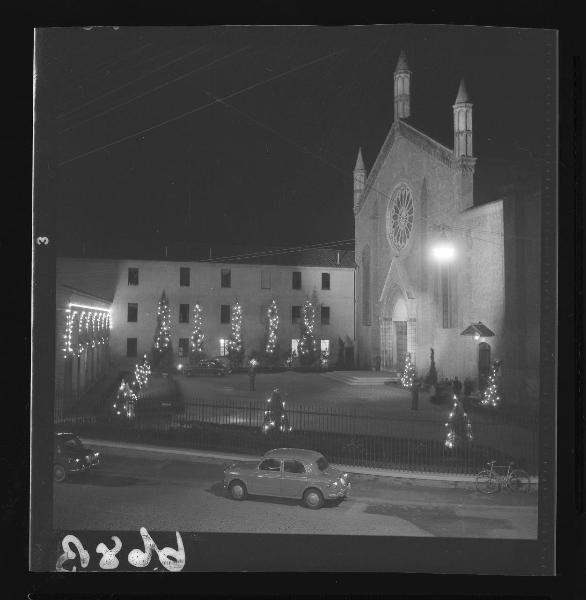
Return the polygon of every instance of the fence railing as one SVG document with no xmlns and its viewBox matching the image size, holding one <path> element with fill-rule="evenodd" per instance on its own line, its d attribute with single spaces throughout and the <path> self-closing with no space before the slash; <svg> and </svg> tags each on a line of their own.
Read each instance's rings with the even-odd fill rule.
<svg viewBox="0 0 586 600">
<path fill-rule="evenodd" d="M 354 466 L 394 469 L 415 472 L 475 473 L 490 459 L 505 463 L 511 461 L 535 474 L 537 469 L 537 448 L 538 420 L 532 416 L 520 423 L 518 417 L 513 421 L 494 411 L 480 411 L 470 414 L 473 440 L 452 450 L 445 445 L 447 414 L 415 412 L 408 415 L 386 415 L 362 410 L 285 405 L 292 431 L 286 434 L 262 434 L 262 428 L 265 406 L 262 402 L 227 400 L 212 402 L 194 399 L 175 412 L 159 412 L 145 413 L 130 421 L 111 421 L 98 417 L 63 420 L 58 423 L 59 427 L 68 426 L 82 434 L 128 441 L 137 441 L 259 455 L 271 448 L 282 446 L 311 448 L 323 452 L 331 462 Z"/>
</svg>

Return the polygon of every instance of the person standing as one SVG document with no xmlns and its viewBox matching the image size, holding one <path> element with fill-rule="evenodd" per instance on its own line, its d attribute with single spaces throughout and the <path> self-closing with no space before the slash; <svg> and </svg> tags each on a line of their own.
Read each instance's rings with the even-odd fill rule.
<svg viewBox="0 0 586 600">
<path fill-rule="evenodd" d="M 249 366 L 249 386 L 250 391 L 255 391 L 255 383 L 256 371 L 255 366 L 256 368 L 256 362 L 253 360 L 251 360 Z"/>
</svg>

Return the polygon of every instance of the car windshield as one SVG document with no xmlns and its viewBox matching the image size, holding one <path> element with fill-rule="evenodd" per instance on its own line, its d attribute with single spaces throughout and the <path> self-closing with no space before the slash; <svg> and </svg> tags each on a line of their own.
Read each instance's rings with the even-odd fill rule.
<svg viewBox="0 0 586 600">
<path fill-rule="evenodd" d="M 81 447 L 83 446 L 81 441 L 78 437 L 73 435 L 68 435 L 70 436 L 60 436 L 59 439 L 62 444 L 68 447 Z"/>
<path fill-rule="evenodd" d="M 316 461 L 317 466 L 320 471 L 325 471 L 329 466 L 329 464 L 326 458 L 322 456 Z"/>
</svg>

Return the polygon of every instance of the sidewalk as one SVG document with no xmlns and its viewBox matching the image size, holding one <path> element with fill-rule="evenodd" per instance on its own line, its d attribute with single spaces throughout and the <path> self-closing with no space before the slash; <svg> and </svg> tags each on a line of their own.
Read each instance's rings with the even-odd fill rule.
<svg viewBox="0 0 586 600">
<path fill-rule="evenodd" d="M 84 443 L 91 447 L 117 454 L 141 455 L 150 454 L 160 457 L 164 456 L 195 461 L 200 458 L 215 462 L 259 460 L 260 456 L 232 453 L 225 453 L 200 450 L 188 450 L 180 448 L 92 439 L 83 437 Z M 471 475 L 466 475 L 431 473 L 416 473 L 385 469 L 379 469 L 336 464 L 331 465 L 354 475 L 376 477 L 388 477 L 413 484 L 442 487 L 451 487 L 474 488 L 475 476 Z M 538 477 L 531 477 L 531 485 L 538 489 Z"/>
</svg>

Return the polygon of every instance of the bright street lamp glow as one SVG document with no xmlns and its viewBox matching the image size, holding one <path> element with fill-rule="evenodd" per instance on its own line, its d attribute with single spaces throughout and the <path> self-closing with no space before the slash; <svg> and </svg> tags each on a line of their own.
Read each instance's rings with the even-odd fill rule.
<svg viewBox="0 0 586 600">
<path fill-rule="evenodd" d="M 453 246 L 447 243 L 443 243 L 436 246 L 432 249 L 432 254 L 435 259 L 439 262 L 448 262 L 454 259 L 455 254 L 455 250 Z"/>
</svg>

